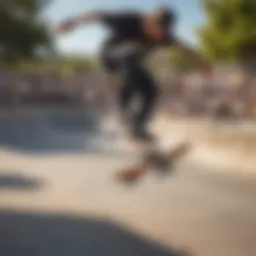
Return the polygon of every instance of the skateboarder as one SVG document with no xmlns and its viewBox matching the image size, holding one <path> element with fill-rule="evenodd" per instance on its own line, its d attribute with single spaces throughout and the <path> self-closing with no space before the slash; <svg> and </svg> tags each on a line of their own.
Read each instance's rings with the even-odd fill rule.
<svg viewBox="0 0 256 256">
<path fill-rule="evenodd" d="M 149 13 L 130 12 L 110 13 L 102 11 L 98 11 L 84 14 L 68 19 L 61 23 L 57 30 L 61 33 L 68 32 L 81 25 L 86 25 L 95 22 L 99 22 L 107 26 L 111 30 L 111 35 L 103 45 L 102 50 L 100 55 L 103 65 L 108 72 L 115 72 L 121 75 L 122 81 L 122 86 L 120 92 L 119 100 L 122 116 L 131 130 L 133 138 L 145 141 L 151 140 L 152 136 L 147 129 L 147 123 L 151 116 L 157 101 L 158 95 L 157 87 L 150 73 L 143 63 L 144 58 L 155 48 L 160 46 L 176 46 L 191 53 L 194 53 L 182 43 L 178 39 L 174 37 L 174 27 L 176 23 L 176 15 L 170 8 L 161 7 Z M 136 113 L 131 115 L 131 104 L 133 99 L 138 96 L 140 106 Z"/>
</svg>

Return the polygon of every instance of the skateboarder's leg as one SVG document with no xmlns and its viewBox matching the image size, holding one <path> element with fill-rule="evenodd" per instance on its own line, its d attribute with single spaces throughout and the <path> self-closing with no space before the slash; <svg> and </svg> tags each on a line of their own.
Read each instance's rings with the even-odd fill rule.
<svg viewBox="0 0 256 256">
<path fill-rule="evenodd" d="M 142 63 L 143 61 L 143 52 L 140 47 L 133 46 L 127 50 L 117 50 L 118 54 L 109 54 L 113 62 L 117 64 L 118 68 L 117 69 L 121 74 L 121 78 L 122 82 L 121 89 L 119 97 L 119 104 L 123 121 L 129 126 L 131 126 L 135 136 L 139 137 L 143 137 L 143 132 L 145 136 L 146 130 L 146 126 L 147 122 L 151 115 L 156 101 L 157 96 L 157 92 L 155 84 L 149 72 L 147 72 Z M 132 113 L 132 101 L 137 95 L 140 102 L 140 107 L 136 114 Z"/>
<path fill-rule="evenodd" d="M 156 85 L 152 76 L 142 67 L 140 67 L 139 73 L 137 77 L 138 85 L 138 91 L 140 98 L 140 107 L 134 118 L 135 126 L 139 134 L 147 136 L 147 124 L 149 120 L 152 116 L 157 100 L 157 98 L 158 94 Z"/>
<path fill-rule="evenodd" d="M 138 65 L 140 58 L 137 52 L 132 52 L 123 56 L 122 57 L 120 61 L 121 65 L 122 68 L 120 70 L 121 74 L 122 82 L 119 99 L 119 101 L 122 117 L 124 119 L 128 122 L 128 125 L 133 126 L 133 119 L 132 106 L 132 102 L 138 93 L 139 92 L 138 87 L 138 71 L 139 73 Z"/>
<path fill-rule="evenodd" d="M 127 68 L 127 69 L 123 75 L 122 80 L 123 78 L 123 83 L 120 90 L 119 99 L 119 104 L 121 112 L 121 117 L 126 123 L 131 124 L 131 117 L 132 113 L 131 112 L 131 107 L 132 101 L 136 94 L 136 91 L 134 78 L 132 75 L 132 70 Z"/>
</svg>

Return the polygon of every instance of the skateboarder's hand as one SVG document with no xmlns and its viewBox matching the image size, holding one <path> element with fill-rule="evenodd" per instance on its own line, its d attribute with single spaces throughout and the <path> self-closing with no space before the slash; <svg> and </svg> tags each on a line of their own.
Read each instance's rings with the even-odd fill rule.
<svg viewBox="0 0 256 256">
<path fill-rule="evenodd" d="M 62 22 L 58 25 L 56 30 L 58 34 L 64 34 L 69 32 L 74 28 L 75 24 L 75 22 L 71 19 L 67 19 L 69 20 L 66 20 Z"/>
</svg>

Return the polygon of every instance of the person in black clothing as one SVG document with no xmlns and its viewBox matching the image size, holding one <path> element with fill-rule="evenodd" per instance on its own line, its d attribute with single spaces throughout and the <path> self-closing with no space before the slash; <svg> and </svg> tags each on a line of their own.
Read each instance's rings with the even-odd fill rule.
<svg viewBox="0 0 256 256">
<path fill-rule="evenodd" d="M 148 14 L 144 14 L 137 12 L 129 12 L 109 13 L 102 11 L 98 11 L 80 15 L 76 17 L 68 19 L 61 23 L 58 29 L 61 33 L 67 32 L 80 25 L 84 25 L 94 22 L 100 22 L 110 29 L 111 35 L 103 45 L 101 53 L 101 58 L 104 68 L 110 72 L 118 72 L 122 78 L 122 85 L 119 99 L 122 115 L 131 127 L 133 137 L 145 140 L 153 139 L 147 130 L 147 122 L 151 116 L 158 97 L 158 92 L 157 87 L 150 73 L 143 63 L 144 57 L 157 47 L 166 46 L 177 46 L 185 50 L 192 51 L 174 37 L 173 32 L 176 21 L 176 14 L 170 9 L 161 7 Z M 140 100 L 140 108 L 130 119 L 130 108 L 132 100 L 138 96 Z"/>
</svg>

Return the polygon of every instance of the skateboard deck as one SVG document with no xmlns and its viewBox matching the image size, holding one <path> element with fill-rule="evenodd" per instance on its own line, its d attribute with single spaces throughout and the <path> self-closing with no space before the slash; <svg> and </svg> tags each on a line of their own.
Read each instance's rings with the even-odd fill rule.
<svg viewBox="0 0 256 256">
<path fill-rule="evenodd" d="M 117 173 L 116 177 L 118 181 L 131 183 L 137 181 L 148 172 L 153 169 L 160 172 L 166 172 L 170 171 L 175 163 L 188 153 L 190 146 L 189 142 L 184 142 L 179 144 L 175 147 L 163 152 L 151 145 L 147 145 L 143 144 L 142 147 L 148 147 L 144 153 L 141 160 L 136 163 L 129 166 L 121 170 Z"/>
</svg>

